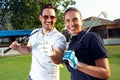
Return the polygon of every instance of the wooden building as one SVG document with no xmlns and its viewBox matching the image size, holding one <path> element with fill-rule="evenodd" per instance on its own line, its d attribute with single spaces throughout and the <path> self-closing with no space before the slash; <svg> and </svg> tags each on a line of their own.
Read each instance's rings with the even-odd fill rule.
<svg viewBox="0 0 120 80">
<path fill-rule="evenodd" d="M 87 29 L 90 27 L 92 27 L 90 31 L 98 33 L 100 35 L 104 42 L 104 44 L 120 44 L 120 19 L 117 19 L 113 21 L 108 20 L 99 18 L 97 22 L 96 20 L 96 22 L 93 26 L 89 26 L 89 25 L 94 23 L 96 19 L 96 17 L 92 17 L 82 20 L 84 21 L 84 25 L 86 28 Z"/>
</svg>

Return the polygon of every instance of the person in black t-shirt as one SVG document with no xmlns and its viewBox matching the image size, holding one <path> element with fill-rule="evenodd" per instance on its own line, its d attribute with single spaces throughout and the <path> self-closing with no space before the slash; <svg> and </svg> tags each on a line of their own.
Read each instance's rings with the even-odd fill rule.
<svg viewBox="0 0 120 80">
<path fill-rule="evenodd" d="M 110 70 L 108 58 L 108 55 L 103 43 L 102 40 L 99 35 L 93 32 L 88 32 L 86 35 L 86 31 L 84 31 L 82 27 L 83 21 L 82 23 L 82 18 L 81 14 L 79 10 L 73 7 L 71 7 L 67 9 L 64 14 L 65 24 L 66 28 L 72 35 L 72 37 L 69 45 L 68 50 L 66 50 L 64 55 L 63 57 L 63 61 L 65 61 L 67 67 L 71 74 L 71 80 L 105 80 L 109 78 L 110 76 Z"/>
</svg>

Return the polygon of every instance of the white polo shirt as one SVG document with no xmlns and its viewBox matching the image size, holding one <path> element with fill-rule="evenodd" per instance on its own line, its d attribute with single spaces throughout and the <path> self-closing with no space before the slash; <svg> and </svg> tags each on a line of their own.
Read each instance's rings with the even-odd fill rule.
<svg viewBox="0 0 120 80">
<path fill-rule="evenodd" d="M 49 56 L 45 55 L 43 47 L 46 43 L 46 40 L 49 41 L 49 42 L 53 48 L 59 47 L 63 49 L 64 51 L 66 48 L 66 40 L 64 36 L 59 32 L 55 29 L 51 32 L 46 35 L 43 35 L 42 30 L 42 28 L 39 28 L 39 31 L 37 32 L 29 38 L 29 40 L 28 45 L 29 43 L 32 47 L 32 61 L 31 66 L 30 75 L 33 80 L 59 80 L 59 75 L 60 77 L 59 70 L 59 65 L 54 64 L 50 58 Z M 37 30 L 36 28 L 34 31 L 33 29 L 33 32 Z"/>
</svg>

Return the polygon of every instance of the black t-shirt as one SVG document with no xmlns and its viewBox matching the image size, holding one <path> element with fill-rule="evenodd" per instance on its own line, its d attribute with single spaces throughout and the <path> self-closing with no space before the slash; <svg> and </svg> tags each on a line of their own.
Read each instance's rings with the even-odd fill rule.
<svg viewBox="0 0 120 80">
<path fill-rule="evenodd" d="M 95 66 L 95 60 L 101 58 L 106 58 L 108 57 L 107 52 L 105 48 L 102 40 L 99 35 L 93 32 L 88 32 L 79 44 L 77 44 L 79 42 L 82 37 L 85 33 L 85 31 L 80 32 L 77 36 L 73 36 L 69 45 L 68 50 L 75 50 L 75 54 L 78 59 L 79 62 L 82 62 L 86 64 Z M 84 73 L 79 71 L 80 70 L 74 69 L 68 64 L 67 65 L 68 70 L 71 72 L 71 80 L 100 80 L 102 79 L 98 79 L 88 75 Z M 76 43 L 77 45 L 76 49 L 75 47 Z"/>
</svg>

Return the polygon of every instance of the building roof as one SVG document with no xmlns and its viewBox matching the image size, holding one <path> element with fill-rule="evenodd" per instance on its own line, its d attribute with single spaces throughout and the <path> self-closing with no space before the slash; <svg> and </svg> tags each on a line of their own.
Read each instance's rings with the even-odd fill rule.
<svg viewBox="0 0 120 80">
<path fill-rule="evenodd" d="M 33 31 L 31 30 L 0 30 L 0 37 L 5 37 L 18 36 L 26 36 L 31 35 L 29 34 Z"/>
<path fill-rule="evenodd" d="M 97 22 L 93 21 L 83 21 L 83 24 L 85 28 L 98 26 L 101 25 L 101 21 L 95 21 Z"/>
<path fill-rule="evenodd" d="M 85 21 L 96 21 L 94 20 L 98 19 L 98 21 L 106 22 L 111 21 L 111 20 L 100 18 L 94 16 L 90 16 L 92 17 L 89 17 L 85 19 L 82 20 Z"/>
<path fill-rule="evenodd" d="M 85 28 L 92 27 L 94 27 L 102 25 L 105 23 L 112 22 L 109 20 L 100 18 L 92 16 L 92 17 L 87 18 L 83 20 L 83 24 Z"/>
</svg>

